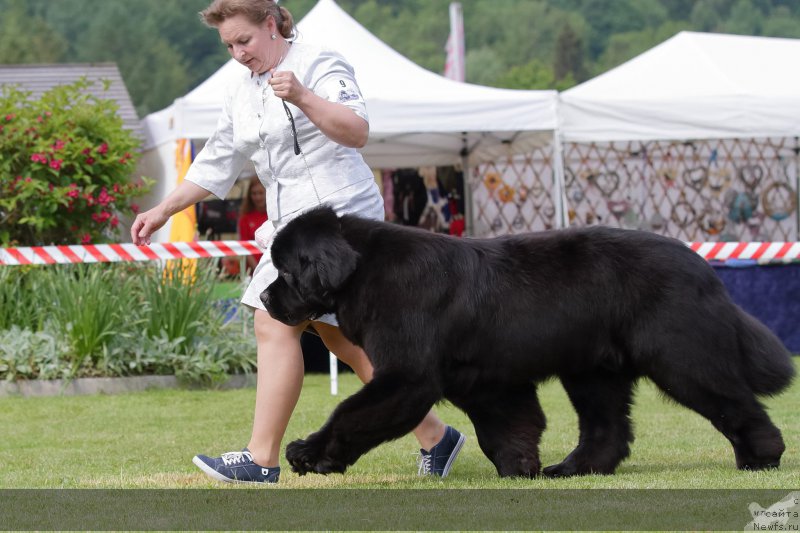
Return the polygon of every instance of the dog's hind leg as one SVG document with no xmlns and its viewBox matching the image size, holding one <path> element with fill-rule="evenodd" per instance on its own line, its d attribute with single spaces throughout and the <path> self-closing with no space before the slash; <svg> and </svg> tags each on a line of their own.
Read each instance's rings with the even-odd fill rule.
<svg viewBox="0 0 800 533">
<path fill-rule="evenodd" d="M 541 466 L 539 455 L 539 442 L 546 423 L 545 417 L 539 402 L 535 384 L 528 384 L 513 386 L 503 383 L 483 383 L 470 390 L 468 394 L 460 394 L 456 397 L 448 397 L 456 406 L 464 410 L 474 425 L 478 441 L 482 450 L 495 466 L 499 475 L 504 477 L 509 476 L 533 477 L 539 474 Z"/>
<path fill-rule="evenodd" d="M 286 457 L 294 471 L 302 475 L 309 472 L 326 473 L 343 472 L 363 454 L 382 443 L 405 435 L 415 427 L 441 396 L 434 386 L 427 385 L 425 380 L 408 372 L 386 374 L 376 373 L 374 378 L 359 391 L 339 404 L 321 429 L 302 440 L 291 442 L 286 449 Z"/>
<path fill-rule="evenodd" d="M 616 468 L 629 454 L 633 437 L 630 416 L 634 378 L 626 375 L 600 370 L 585 373 L 561 376 L 561 381 L 578 415 L 580 435 L 578 445 L 561 463 L 547 467 L 542 471 L 545 476 L 557 477 L 590 474 L 613 474 Z"/>
<path fill-rule="evenodd" d="M 745 470 L 757 470 L 778 467 L 785 447 L 780 431 L 771 421 L 764 408 L 757 399 L 743 379 L 739 382 L 728 377 L 724 387 L 720 386 L 723 380 L 722 376 L 714 385 L 698 381 L 694 375 L 667 375 L 651 375 L 652 380 L 668 395 L 681 404 L 695 411 L 704 417 L 731 442 L 734 450 L 737 468 Z"/>
</svg>

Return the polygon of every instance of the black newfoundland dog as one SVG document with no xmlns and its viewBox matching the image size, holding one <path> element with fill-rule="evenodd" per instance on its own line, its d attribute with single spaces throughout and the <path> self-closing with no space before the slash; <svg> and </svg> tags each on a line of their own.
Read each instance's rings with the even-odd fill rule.
<svg viewBox="0 0 800 533">
<path fill-rule="evenodd" d="M 756 396 L 775 394 L 788 386 L 795 372 L 788 351 L 767 328 L 734 304 L 710 265 L 681 242 L 646 232 L 605 228 L 571 229 L 486 239 L 459 239 L 348 215 L 340 217 L 324 205 L 298 217 L 277 234 L 272 247 L 272 258 L 281 276 L 260 295 L 272 317 L 293 326 L 325 313 L 336 312 L 343 335 L 365 349 L 374 367 L 374 379 L 338 406 L 320 431 L 289 444 L 285 454 L 295 472 L 341 473 L 367 451 L 412 430 L 436 402 L 444 398 L 465 411 L 473 423 L 480 447 L 502 476 L 537 476 L 541 469 L 538 446 L 546 421 L 537 397 L 536 383 L 554 375 L 561 380 L 579 417 L 580 437 L 576 448 L 560 463 L 543 469 L 547 477 L 612 472 L 628 456 L 633 436 L 630 413 L 636 379 L 647 376 L 671 398 L 707 418 L 732 444 L 738 469 L 777 468 L 785 446 L 779 430 L 771 421 Z"/>
</svg>

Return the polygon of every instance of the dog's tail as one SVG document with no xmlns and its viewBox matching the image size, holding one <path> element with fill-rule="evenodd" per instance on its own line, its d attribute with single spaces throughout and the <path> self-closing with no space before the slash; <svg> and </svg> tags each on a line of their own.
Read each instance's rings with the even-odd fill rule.
<svg viewBox="0 0 800 533">
<path fill-rule="evenodd" d="M 739 309 L 739 317 L 738 338 L 740 351 L 743 361 L 746 379 L 754 392 L 760 395 L 768 395 L 775 394 L 785 389 L 791 382 L 795 374 L 795 370 L 790 353 L 779 339 L 766 326 L 743 310 Z"/>
</svg>

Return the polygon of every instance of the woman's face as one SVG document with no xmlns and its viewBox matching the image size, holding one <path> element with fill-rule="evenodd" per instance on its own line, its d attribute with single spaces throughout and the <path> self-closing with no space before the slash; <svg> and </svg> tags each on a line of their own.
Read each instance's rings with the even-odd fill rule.
<svg viewBox="0 0 800 533">
<path fill-rule="evenodd" d="M 264 210 L 266 207 L 266 192 L 264 187 L 259 183 L 251 185 L 250 189 L 249 196 L 251 204 L 255 209 L 260 210 Z"/>
<path fill-rule="evenodd" d="M 245 66 L 256 74 L 261 74 L 272 68 L 277 60 L 280 40 L 272 40 L 271 35 L 275 33 L 274 20 L 271 16 L 259 25 L 254 25 L 242 14 L 225 19 L 217 28 L 221 39 L 234 59 Z"/>
</svg>

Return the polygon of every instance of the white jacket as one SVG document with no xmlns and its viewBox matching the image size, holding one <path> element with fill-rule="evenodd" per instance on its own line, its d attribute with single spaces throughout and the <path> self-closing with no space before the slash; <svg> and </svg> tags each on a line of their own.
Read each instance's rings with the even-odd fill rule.
<svg viewBox="0 0 800 533">
<path fill-rule="evenodd" d="M 245 72 L 227 86 L 223 109 L 214 133 L 192 163 L 186 178 L 223 199 L 234 184 L 247 160 L 253 161 L 257 175 L 267 190 L 267 213 L 274 225 L 287 221 L 285 217 L 323 202 L 335 204 L 353 199 L 352 194 L 376 194 L 377 188 L 362 182 L 375 178 L 357 150 L 340 145 L 326 137 L 297 107 L 287 103 L 294 119 L 302 155 L 295 155 L 291 126 L 280 99 L 275 96 L 267 81 L 269 75 L 259 76 Z M 355 80 L 353 68 L 336 51 L 305 43 L 293 43 L 278 70 L 292 71 L 301 83 L 321 97 L 347 106 L 368 121 L 365 103 Z"/>
</svg>

